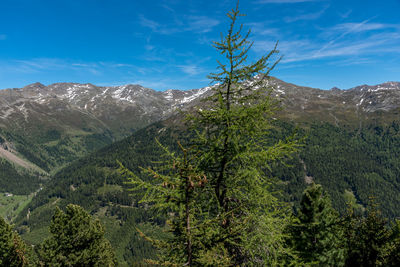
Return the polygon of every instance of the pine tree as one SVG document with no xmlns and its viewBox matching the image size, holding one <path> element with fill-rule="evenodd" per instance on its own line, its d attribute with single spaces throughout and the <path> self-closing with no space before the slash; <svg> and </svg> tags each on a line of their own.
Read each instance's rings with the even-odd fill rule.
<svg viewBox="0 0 400 267">
<path fill-rule="evenodd" d="M 340 223 L 339 217 L 337 213 L 331 206 L 331 202 L 329 197 L 323 190 L 321 185 L 313 184 L 304 191 L 299 210 L 297 216 L 294 221 L 289 227 L 290 237 L 289 242 L 293 247 L 300 261 L 306 266 L 344 266 L 345 254 L 344 236 Z"/>
<path fill-rule="evenodd" d="M 277 265 L 287 251 L 284 246 L 282 230 L 287 222 L 287 207 L 283 204 L 271 193 L 273 181 L 268 175 L 272 163 L 288 158 L 298 147 L 298 142 L 294 138 L 271 144 L 267 137 L 271 127 L 272 115 L 277 108 L 277 102 L 271 96 L 271 89 L 267 87 L 270 72 L 279 60 L 270 65 L 269 60 L 278 52 L 275 48 L 254 63 L 246 65 L 247 55 L 252 45 L 248 40 L 250 32 L 242 36 L 242 26 L 237 27 L 236 21 L 241 15 L 237 7 L 228 13 L 231 22 L 227 35 L 213 45 L 225 58 L 226 63 L 219 61 L 220 72 L 210 74 L 213 95 L 204 102 L 201 108 L 186 117 L 189 126 L 197 135 L 189 141 L 190 149 L 181 146 L 180 152 L 173 153 L 164 148 L 169 160 L 161 164 L 160 168 L 142 170 L 152 179 L 144 179 L 121 166 L 121 172 L 128 176 L 133 191 L 139 194 L 145 192 L 141 200 L 164 212 L 168 219 L 167 224 L 171 235 L 165 241 L 146 236 L 160 251 L 159 263 L 166 265 L 204 266 Z"/>
<path fill-rule="evenodd" d="M 351 212 L 348 214 L 344 224 L 345 228 L 345 234 L 347 242 L 347 251 L 346 266 L 375 266 L 379 265 L 379 262 L 385 261 L 385 255 L 387 252 L 390 239 L 390 232 L 387 226 L 387 221 L 381 214 L 373 198 L 371 198 L 370 203 L 365 216 L 355 214 Z"/>
<path fill-rule="evenodd" d="M 51 222 L 50 229 L 51 237 L 45 240 L 39 249 L 38 253 L 39 259 L 40 266 L 115 266 L 116 262 L 115 255 L 109 241 L 104 238 L 104 229 L 99 220 L 92 219 L 91 217 L 84 209 L 77 205 L 69 204 L 64 212 L 57 207 Z"/>
<path fill-rule="evenodd" d="M 28 262 L 26 256 L 26 248 L 25 244 L 21 239 L 17 233 L 13 231 L 12 227 L 4 221 L 4 219 L 0 217 L 0 266 L 18 267 L 23 266 L 27 266 Z"/>
</svg>

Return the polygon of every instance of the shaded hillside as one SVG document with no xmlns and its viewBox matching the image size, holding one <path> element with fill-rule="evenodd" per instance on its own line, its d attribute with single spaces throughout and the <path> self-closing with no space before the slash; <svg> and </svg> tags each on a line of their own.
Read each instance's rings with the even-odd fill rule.
<svg viewBox="0 0 400 267">
<path fill-rule="evenodd" d="M 137 172 L 139 166 L 145 167 L 151 165 L 153 161 L 159 160 L 161 152 L 155 141 L 155 136 L 164 144 L 174 146 L 174 137 L 181 133 L 165 128 L 162 123 L 157 123 L 140 131 L 130 137 L 115 143 L 74 163 L 58 172 L 42 191 L 37 194 L 30 204 L 20 215 L 18 221 L 20 231 L 25 232 L 24 238 L 31 242 L 36 243 L 43 239 L 46 235 L 46 230 L 56 205 L 64 207 L 69 203 L 79 204 L 91 213 L 99 217 L 106 226 L 107 231 L 106 235 L 116 249 L 120 261 L 132 262 L 153 254 L 153 250 L 150 245 L 139 237 L 135 228 L 139 227 L 144 231 L 153 230 L 147 226 L 149 222 L 155 222 L 162 226 L 164 222 L 162 218 L 145 209 L 137 203 L 137 199 L 130 197 L 125 185 L 125 178 L 121 177 L 116 169 L 118 168 L 117 160 L 119 160 L 126 166 Z M 31 212 L 29 220 L 25 217 L 29 208 Z"/>
<path fill-rule="evenodd" d="M 59 171 L 43 190 L 37 194 L 27 208 L 21 213 L 17 222 L 20 231 L 25 232 L 24 236 L 28 241 L 37 242 L 45 236 L 45 227 L 49 223 L 55 206 L 65 206 L 69 203 L 79 204 L 92 213 L 101 218 L 107 227 L 107 236 L 116 248 L 120 260 L 126 258 L 129 262 L 152 254 L 151 246 L 140 239 L 134 229 L 138 227 L 146 231 L 153 231 L 154 227 L 150 227 L 149 222 L 162 227 L 164 220 L 137 203 L 137 199 L 130 197 L 125 184 L 125 178 L 119 176 L 117 160 L 138 174 L 140 167 L 151 166 L 154 161 L 159 161 L 162 153 L 155 141 L 155 137 L 164 145 L 174 148 L 178 139 L 185 140 L 188 133 L 181 128 L 166 127 L 164 123 L 156 123 L 128 137 L 82 159 Z M 397 208 L 400 204 L 400 164 L 397 159 L 400 154 L 400 126 L 395 122 L 388 126 L 373 125 L 359 130 L 342 128 L 329 124 L 311 124 L 297 130 L 300 136 L 306 136 L 303 150 L 285 165 L 275 165 L 270 175 L 279 179 L 278 187 L 283 192 L 282 197 L 293 204 L 298 204 L 301 194 L 308 183 L 312 181 L 322 184 L 332 197 L 334 207 L 343 213 L 346 208 L 346 194 L 353 194 L 361 205 L 367 205 L 370 196 L 376 196 L 384 215 L 391 218 L 400 216 L 400 212 Z M 269 137 L 272 140 L 283 139 L 295 131 L 295 124 L 276 121 Z M 28 221 L 26 217 L 29 208 L 31 213 Z"/>
</svg>

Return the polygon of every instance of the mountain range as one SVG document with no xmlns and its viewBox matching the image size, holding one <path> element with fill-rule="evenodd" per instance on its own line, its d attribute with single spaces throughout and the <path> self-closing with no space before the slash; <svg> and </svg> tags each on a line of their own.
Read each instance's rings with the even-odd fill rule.
<svg viewBox="0 0 400 267">
<path fill-rule="evenodd" d="M 157 91 L 137 85 L 128 85 L 109 87 L 95 86 L 91 84 L 59 83 L 46 86 L 38 82 L 21 88 L 0 90 L 0 135 L 3 140 L 0 147 L 0 155 L 25 168 L 29 167 L 46 172 L 51 172 L 76 158 L 129 135 L 141 128 L 154 122 L 168 118 L 179 109 L 184 110 L 197 105 L 202 98 L 210 95 L 210 87 L 185 91 L 175 90 Z M 356 125 L 360 127 L 366 121 L 376 119 L 393 120 L 398 116 L 397 110 L 400 106 L 400 82 L 389 82 L 373 86 L 363 85 L 346 90 L 335 88 L 324 90 L 294 85 L 272 77 L 268 82 L 272 89 L 272 94 L 282 101 L 285 110 L 280 115 L 294 121 L 326 121 L 339 125 Z M 57 155 L 57 159 L 51 155 Z"/>
<path fill-rule="evenodd" d="M 0 158 L 0 187 L 3 192 L 15 194 L 14 198 L 0 196 L 0 214 L 15 222 L 18 230 L 27 241 L 33 244 L 38 243 L 48 235 L 47 226 L 56 205 L 64 207 L 69 203 L 79 204 L 102 220 L 108 230 L 106 234 L 115 247 L 120 261 L 132 262 L 152 253 L 152 248 L 138 237 L 135 227 L 149 232 L 149 221 L 162 225 L 164 220 L 144 209 L 126 190 L 125 180 L 118 172 L 117 160 L 136 172 L 139 166 L 145 167 L 160 158 L 160 149 L 154 141 L 155 136 L 163 144 L 173 148 L 177 138 L 185 139 L 186 132 L 175 123 L 182 117 L 180 111 L 203 107 L 201 100 L 212 94 L 212 86 L 188 91 L 170 90 L 160 92 L 137 85 L 102 87 L 89 84 L 59 83 L 46 86 L 36 82 L 23 88 L 0 90 Z M 335 88 L 324 90 L 299 86 L 273 78 L 267 81 L 272 97 L 280 101 L 282 108 L 277 114 L 273 138 L 282 139 L 296 130 L 306 139 L 303 150 L 290 161 L 291 169 L 277 165 L 272 176 L 280 178 L 285 200 L 296 204 L 307 183 L 314 181 L 322 184 L 332 196 L 333 206 L 343 213 L 347 197 L 354 198 L 358 205 L 366 206 L 370 195 L 375 195 L 385 206 L 382 212 L 389 217 L 396 217 L 400 215 L 397 208 L 400 203 L 400 165 L 397 160 L 400 150 L 400 127 L 397 121 L 400 104 L 400 82 L 389 82 L 373 86 L 363 85 L 345 90 Z"/>
</svg>

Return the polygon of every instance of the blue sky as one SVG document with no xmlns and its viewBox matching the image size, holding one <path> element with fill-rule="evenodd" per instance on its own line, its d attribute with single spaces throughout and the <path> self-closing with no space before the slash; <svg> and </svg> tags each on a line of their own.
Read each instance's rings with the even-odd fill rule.
<svg viewBox="0 0 400 267">
<path fill-rule="evenodd" d="M 207 74 L 215 70 L 216 60 L 221 58 L 211 45 L 212 40 L 218 40 L 221 32 L 225 33 L 229 22 L 225 13 L 235 6 L 237 1 L 211 0 L 38 0 L 0 0 L 0 88 L 21 87 L 34 82 L 46 84 L 58 82 L 76 82 L 103 85 L 140 84 L 157 90 L 198 88 L 208 85 Z M 252 28 L 251 40 L 255 43 L 250 53 L 250 62 L 273 48 L 274 43 L 279 40 L 279 49 L 284 58 L 271 75 L 291 83 L 325 89 L 335 86 L 345 89 L 362 84 L 376 84 L 388 81 L 400 81 L 400 0 L 241 0 L 240 10 L 248 15 L 240 19 L 246 29 Z"/>
</svg>

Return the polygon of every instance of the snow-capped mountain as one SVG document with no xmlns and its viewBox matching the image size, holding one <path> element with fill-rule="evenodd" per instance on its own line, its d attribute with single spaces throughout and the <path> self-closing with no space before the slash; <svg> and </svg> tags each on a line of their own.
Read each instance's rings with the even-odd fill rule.
<svg viewBox="0 0 400 267">
<path fill-rule="evenodd" d="M 157 91 L 137 85 L 128 85 L 109 87 L 101 87 L 90 84 L 58 83 L 47 86 L 39 83 L 35 83 L 22 88 L 0 90 L 0 139 L 15 146 L 13 154 L 20 157 L 20 160 L 13 160 L 10 151 L 3 151 L 0 155 L 9 155 L 8 159 L 16 163 L 30 161 L 47 171 L 64 164 L 76 158 L 130 134 L 135 131 L 153 122 L 165 119 L 178 109 L 184 109 L 196 104 L 197 100 L 211 92 L 209 87 L 187 91 L 169 90 L 162 92 Z"/>
<path fill-rule="evenodd" d="M 46 86 L 38 82 L 22 88 L 0 90 L 0 137 L 14 147 L 13 154 L 31 162 L 46 170 L 65 164 L 75 158 L 130 134 L 136 130 L 156 121 L 166 119 L 179 109 L 185 110 L 201 104 L 200 100 L 212 93 L 211 87 L 185 91 L 175 90 L 157 91 L 137 85 L 128 85 L 109 87 L 72 83 L 57 83 Z M 325 121 L 340 125 L 352 125 L 357 128 L 372 120 L 388 121 L 397 119 L 400 105 L 400 82 L 389 82 L 373 86 L 364 85 L 346 90 L 335 88 L 324 90 L 294 85 L 273 78 L 267 81 L 272 91 L 272 96 L 280 99 L 284 109 L 277 115 L 288 119 L 302 122 Z"/>
<path fill-rule="evenodd" d="M 369 120 L 380 118 L 386 121 L 397 119 L 397 111 L 400 106 L 400 82 L 388 82 L 372 86 L 364 85 L 344 90 L 339 89 L 335 87 L 330 90 L 324 90 L 299 86 L 287 83 L 277 79 L 271 79 L 269 82 L 273 90 L 273 95 L 282 100 L 284 108 L 282 115 L 294 120 L 307 121 L 326 121 L 337 124 L 358 125 L 365 123 Z"/>
<path fill-rule="evenodd" d="M 178 108 L 182 108 L 190 104 L 200 97 L 204 95 L 209 91 L 209 87 L 187 91 L 169 90 L 162 92 L 157 91 L 137 85 L 127 85 L 111 87 L 100 87 L 89 84 L 63 83 L 58 83 L 45 86 L 39 83 L 35 83 L 19 89 L 8 89 L 0 91 L 0 123 L 9 120 L 17 120 L 23 118 L 26 122 L 37 113 L 39 109 L 48 109 L 46 115 L 51 116 L 69 110 L 77 111 L 88 116 L 92 116 L 106 124 L 110 119 L 114 125 L 116 119 L 120 120 L 122 126 L 127 124 L 117 116 L 126 113 L 130 119 L 134 118 L 139 125 L 141 121 L 147 123 L 165 118 Z M 129 126 L 136 128 L 133 124 Z"/>
<path fill-rule="evenodd" d="M 10 124 L 29 124 L 30 120 L 48 122 L 55 121 L 69 114 L 74 116 L 74 120 L 58 121 L 57 124 L 71 123 L 76 124 L 80 121 L 94 120 L 93 127 L 105 128 L 114 132 L 117 136 L 127 134 L 152 122 L 166 118 L 172 114 L 176 109 L 183 109 L 197 104 L 198 100 L 210 94 L 210 87 L 185 91 L 175 90 L 157 91 L 137 85 L 127 85 L 111 87 L 101 87 L 90 84 L 64 83 L 58 83 L 45 86 L 39 83 L 35 83 L 19 89 L 12 89 L 0 90 L 0 125 L 6 126 Z M 400 82 L 389 82 L 373 86 L 364 85 L 346 90 L 335 88 L 328 90 L 323 90 L 289 84 L 274 78 L 267 82 L 273 89 L 273 95 L 282 100 L 289 117 L 297 117 L 309 113 L 321 112 L 332 117 L 336 117 L 354 110 L 354 116 L 358 116 L 362 113 L 372 113 L 376 111 L 388 111 L 397 109 L 400 105 Z"/>
</svg>

